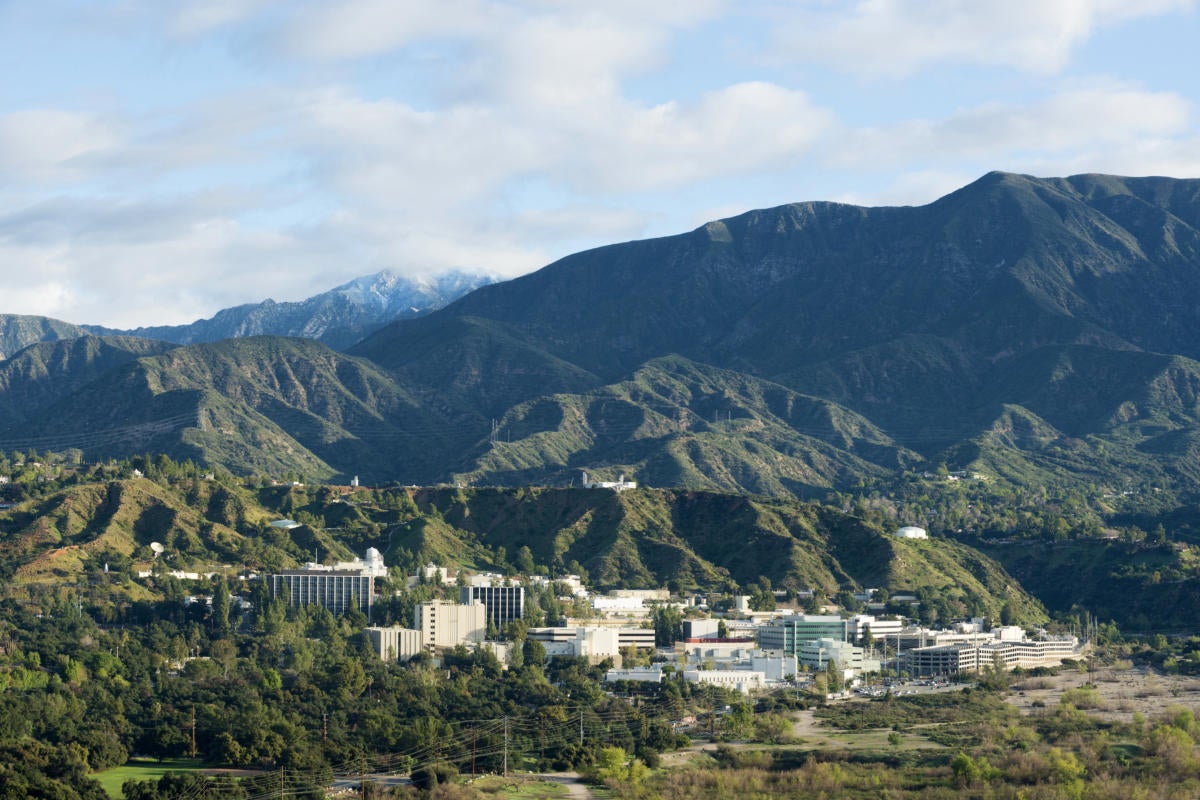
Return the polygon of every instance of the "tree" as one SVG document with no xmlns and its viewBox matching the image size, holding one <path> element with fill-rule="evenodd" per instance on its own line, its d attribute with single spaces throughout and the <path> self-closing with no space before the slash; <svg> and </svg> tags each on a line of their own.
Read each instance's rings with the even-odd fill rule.
<svg viewBox="0 0 1200 800">
<path fill-rule="evenodd" d="M 514 565 L 519 573 L 523 575 L 530 575 L 534 573 L 535 569 L 535 565 L 532 553 L 530 549 L 527 545 L 522 545 L 519 549 L 515 558 Z"/>
<path fill-rule="evenodd" d="M 212 600 L 212 622 L 213 630 L 216 635 L 222 636 L 228 633 L 230 629 L 230 593 L 228 583 L 223 575 L 214 579 L 214 584 Z"/>
</svg>

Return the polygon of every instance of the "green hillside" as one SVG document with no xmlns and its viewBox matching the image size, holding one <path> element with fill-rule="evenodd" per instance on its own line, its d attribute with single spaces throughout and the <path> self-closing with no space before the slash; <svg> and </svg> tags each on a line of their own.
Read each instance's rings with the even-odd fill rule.
<svg viewBox="0 0 1200 800">
<path fill-rule="evenodd" d="M 942 539 L 918 543 L 899 541 L 860 519 L 821 505 L 717 493 L 640 490 L 623 492 L 577 489 L 412 489 L 339 491 L 329 487 L 240 487 L 222 480 L 136 478 L 88 480 L 0 512 L 0 572 L 18 594 L 39 583 L 80 581 L 107 562 L 120 569 L 148 568 L 155 559 L 149 543 L 162 543 L 164 567 L 210 570 L 213 564 L 241 565 L 255 570 L 276 569 L 313 558 L 338 559 L 376 546 L 390 563 L 408 571 L 428 562 L 509 571 L 528 558 L 524 566 L 559 572 L 583 568 L 597 588 L 670 586 L 676 589 L 738 590 L 766 579 L 778 589 L 818 589 L 830 598 L 843 590 L 882 588 L 892 593 L 935 593 L 945 607 L 997 617 L 1005 602 L 1030 621 L 1042 618 L 1041 608 L 999 565 L 962 544 Z M 267 524 L 284 515 L 308 524 L 286 532 Z"/>
</svg>

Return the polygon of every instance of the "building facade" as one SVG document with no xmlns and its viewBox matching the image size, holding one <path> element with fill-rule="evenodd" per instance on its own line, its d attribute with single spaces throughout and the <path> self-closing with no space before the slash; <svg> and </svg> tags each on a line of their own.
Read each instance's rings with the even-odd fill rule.
<svg viewBox="0 0 1200 800">
<path fill-rule="evenodd" d="M 850 622 L 837 616 L 827 615 L 797 615 L 781 618 L 761 627 L 759 633 L 759 647 L 764 650 L 775 651 L 790 655 L 799 655 L 799 649 L 804 643 L 826 638 L 846 642 L 850 635 Z"/>
<path fill-rule="evenodd" d="M 420 630 L 394 626 L 392 627 L 366 627 L 366 633 L 370 640 L 374 649 L 381 658 L 386 661 L 407 661 L 422 652 L 423 648 Z"/>
<path fill-rule="evenodd" d="M 523 617 L 524 603 L 524 590 L 523 586 L 488 585 L 470 585 L 461 588 L 460 603 L 467 604 L 478 601 L 482 603 L 486 610 L 487 622 L 501 630 L 508 622 Z"/>
<path fill-rule="evenodd" d="M 962 643 L 917 648 L 906 653 L 905 665 L 911 674 L 926 676 L 979 672 L 991 668 L 1007 671 L 1018 667 L 1025 669 L 1060 665 L 1063 660 L 1081 655 L 1078 641 L 1074 636 L 1053 639 L 1033 640 L 997 640 L 985 643 Z"/>
<path fill-rule="evenodd" d="M 414 628 L 420 632 L 422 646 L 435 649 L 449 649 L 461 644 L 477 644 L 483 642 L 486 636 L 487 622 L 486 609 L 482 603 L 457 604 L 442 600 L 433 600 L 416 606 L 414 610 Z"/>
<path fill-rule="evenodd" d="M 271 597 L 285 599 L 289 605 L 298 606 L 318 605 L 326 608 L 335 615 L 340 615 L 351 608 L 357 608 L 370 615 L 374 594 L 374 576 L 351 571 L 319 570 L 287 570 L 268 576 Z"/>
</svg>

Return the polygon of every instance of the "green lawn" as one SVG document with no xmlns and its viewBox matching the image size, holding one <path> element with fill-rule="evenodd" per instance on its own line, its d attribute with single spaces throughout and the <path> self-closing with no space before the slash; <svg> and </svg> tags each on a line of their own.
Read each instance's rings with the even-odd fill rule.
<svg viewBox="0 0 1200 800">
<path fill-rule="evenodd" d="M 111 798 L 122 798 L 121 786 L 128 779 L 145 780 L 156 780 L 169 771 L 177 772 L 197 770 L 201 767 L 200 759 L 169 759 L 161 762 L 151 759 L 133 759 L 125 765 L 94 774 Z"/>
</svg>

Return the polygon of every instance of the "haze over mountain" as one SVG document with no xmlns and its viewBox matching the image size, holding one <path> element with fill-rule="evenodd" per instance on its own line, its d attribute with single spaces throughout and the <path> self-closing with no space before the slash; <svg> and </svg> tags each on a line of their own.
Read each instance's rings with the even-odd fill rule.
<svg viewBox="0 0 1200 800">
<path fill-rule="evenodd" d="M 480 288 L 432 315 L 392 323 L 341 355 L 312 342 L 303 347 L 250 338 L 145 357 L 103 375 L 15 429 L 0 432 L 0 443 L 73 440 L 135 423 L 142 432 L 159 420 L 153 447 L 245 471 L 299 464 L 313 477 L 359 474 L 374 482 L 569 483 L 582 467 L 605 474 L 623 471 L 651 484 L 800 496 L 938 462 L 1016 481 L 1136 482 L 1192 493 L 1200 481 L 1200 181 L 1087 175 L 1055 180 L 995 172 L 925 207 L 870 208 L 814 201 L 754 211 L 672 237 L 614 245 L 569 256 L 526 277 Z M 149 440 L 115 436 L 100 451 L 144 450 Z"/>
</svg>

